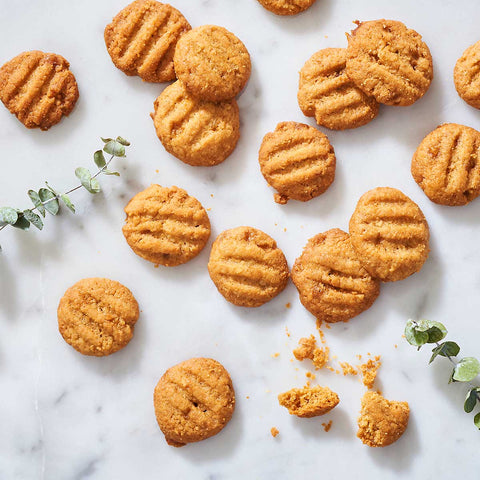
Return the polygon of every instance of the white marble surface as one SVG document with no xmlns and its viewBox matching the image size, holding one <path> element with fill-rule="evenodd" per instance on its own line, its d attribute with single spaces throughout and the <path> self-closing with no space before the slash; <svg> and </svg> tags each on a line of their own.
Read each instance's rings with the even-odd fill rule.
<svg viewBox="0 0 480 480">
<path fill-rule="evenodd" d="M 105 193 L 94 198 L 80 191 L 74 198 L 79 214 L 64 213 L 57 219 L 48 218 L 44 232 L 1 231 L 0 269 L 0 479 L 196 479 L 359 478 L 398 479 L 478 478 L 478 449 L 480 434 L 462 409 L 464 386 L 447 384 L 450 366 L 443 360 L 429 367 L 427 350 L 418 353 L 401 338 L 406 318 L 423 316 L 444 322 L 468 355 L 478 354 L 480 199 L 465 208 L 436 207 L 424 195 L 410 176 L 410 158 L 421 139 L 439 123 L 449 121 L 480 128 L 479 113 L 460 101 L 452 82 L 453 65 L 464 49 L 478 39 L 478 3 L 470 0 L 421 1 L 319 0 L 308 12 L 293 18 L 279 18 L 262 9 L 255 0 L 173 0 L 194 26 L 212 22 L 229 28 L 245 42 L 253 58 L 252 78 L 241 98 L 242 138 L 234 154 L 222 165 L 206 169 L 189 167 L 167 154 L 156 137 L 149 113 L 163 85 L 145 84 L 114 69 L 103 44 L 103 29 L 125 1 L 0 0 L 0 63 L 24 50 L 39 49 L 60 53 L 68 59 L 79 83 L 80 99 L 72 115 L 47 132 L 26 130 L 2 105 L 0 111 L 1 176 L 0 205 L 29 206 L 25 191 L 47 179 L 56 187 L 74 185 L 74 167 L 89 165 L 100 136 L 121 135 L 133 141 L 126 160 L 117 161 L 123 177 L 102 179 Z M 387 185 L 400 188 L 420 204 L 431 226 L 432 254 L 422 271 L 408 280 L 383 286 L 380 298 L 369 311 L 347 324 L 335 325 L 325 334 L 334 355 L 353 362 L 355 353 L 383 355 L 379 386 L 388 398 L 409 401 L 412 414 L 408 430 L 398 443 L 387 449 L 368 449 L 355 437 L 357 412 L 364 389 L 357 379 L 320 371 L 317 382 L 330 385 L 342 397 L 339 407 L 327 417 L 308 420 L 292 418 L 277 404 L 276 393 L 304 384 L 307 365 L 290 361 L 297 338 L 314 332 L 314 319 L 301 307 L 293 285 L 265 307 L 249 310 L 229 306 L 215 290 L 206 271 L 209 248 L 189 264 L 172 269 L 156 268 L 132 254 L 121 234 L 124 204 L 131 196 L 153 182 L 183 186 L 209 208 L 214 236 L 228 227 L 255 225 L 275 237 L 291 265 L 310 236 L 335 226 L 345 229 L 359 195 L 373 187 Z M 263 135 L 282 120 L 306 121 L 296 103 L 297 72 L 309 56 L 320 48 L 342 46 L 353 19 L 396 18 L 419 31 L 432 50 L 436 75 L 428 94 L 411 108 L 382 108 L 377 120 L 355 131 L 328 133 L 338 157 L 336 181 L 326 194 L 305 204 L 276 205 L 257 165 L 257 151 Z M 184 359 L 198 355 L 216 357 L 231 371 L 239 406 L 224 432 L 207 441 L 180 449 L 168 448 L 155 422 L 152 401 L 153 387 L 166 368 Z M 56 306 L 66 287 L 86 276 L 107 276 L 130 286 L 143 310 L 133 339 L 126 349 L 108 358 L 84 358 L 65 343 L 57 331 Z M 326 420 L 334 420 L 329 434 L 320 425 Z M 275 440 L 269 433 L 273 425 L 281 431 Z"/>
</svg>

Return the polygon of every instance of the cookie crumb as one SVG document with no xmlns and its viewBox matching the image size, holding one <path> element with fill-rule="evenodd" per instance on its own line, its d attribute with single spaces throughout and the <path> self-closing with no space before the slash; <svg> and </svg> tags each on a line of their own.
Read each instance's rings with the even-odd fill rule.
<svg viewBox="0 0 480 480">
<path fill-rule="evenodd" d="M 328 433 L 331 428 L 333 421 L 331 420 L 327 423 L 322 423 L 322 426 L 324 427 L 324 431 Z"/>
<path fill-rule="evenodd" d="M 305 374 L 307 378 L 312 379 L 310 380 L 314 380 L 316 377 L 317 376 L 313 373 L 309 371 L 308 370 Z"/>
<path fill-rule="evenodd" d="M 359 366 L 360 371 L 362 372 L 363 378 L 363 383 L 368 389 L 372 388 L 379 368 L 381 365 L 380 356 L 376 356 L 372 359 L 370 359 L 365 363 Z"/>
<path fill-rule="evenodd" d="M 159 264 L 155 264 L 154 267 L 155 268 L 159 268 Z"/>
<path fill-rule="evenodd" d="M 213 192 L 212 194 L 209 195 L 213 198 L 214 196 Z"/>
<path fill-rule="evenodd" d="M 395 343 L 394 348 L 398 348 L 398 345 L 396 344 Z"/>
<path fill-rule="evenodd" d="M 286 226 L 284 229 L 284 232 L 288 231 L 287 230 Z"/>
<path fill-rule="evenodd" d="M 205 210 L 210 211 L 211 211 L 211 207 L 210 207 Z"/>
<path fill-rule="evenodd" d="M 248 396 L 246 396 L 246 399 L 250 399 L 250 397 Z"/>
<path fill-rule="evenodd" d="M 347 362 L 339 362 L 341 369 L 342 367 L 343 374 L 344 376 L 349 375 L 356 375 L 359 373 L 358 372 L 352 365 Z"/>
<path fill-rule="evenodd" d="M 279 431 L 276 427 L 272 427 L 270 431 L 272 436 L 272 437 L 276 438 L 279 433 Z"/>
<path fill-rule="evenodd" d="M 289 338 L 291 335 L 288 329 L 288 327 L 285 327 L 286 333 L 286 334 Z"/>
<path fill-rule="evenodd" d="M 285 304 L 285 306 L 287 309 L 291 308 L 291 303 L 289 302 Z"/>
<path fill-rule="evenodd" d="M 159 171 L 158 168 L 157 170 L 156 168 L 155 173 L 157 173 L 158 175 Z"/>
<path fill-rule="evenodd" d="M 272 358 L 276 358 L 279 357 L 280 353 L 278 352 L 275 353 L 271 355 Z"/>
</svg>

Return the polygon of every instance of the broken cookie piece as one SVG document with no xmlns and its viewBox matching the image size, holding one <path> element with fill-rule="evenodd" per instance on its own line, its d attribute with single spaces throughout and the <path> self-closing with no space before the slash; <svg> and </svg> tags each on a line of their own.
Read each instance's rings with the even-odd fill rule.
<svg viewBox="0 0 480 480">
<path fill-rule="evenodd" d="M 316 386 L 312 387 L 295 388 L 278 395 L 279 404 L 287 408 L 290 414 L 304 418 L 308 418 L 322 415 L 330 411 L 339 403 L 339 399 L 338 395 L 327 387 Z"/>
</svg>

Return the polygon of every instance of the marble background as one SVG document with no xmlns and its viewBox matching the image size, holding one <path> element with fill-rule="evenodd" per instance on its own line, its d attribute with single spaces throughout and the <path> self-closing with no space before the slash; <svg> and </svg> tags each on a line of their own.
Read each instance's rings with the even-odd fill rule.
<svg viewBox="0 0 480 480">
<path fill-rule="evenodd" d="M 382 0 L 319 0 L 308 12 L 293 18 L 279 18 L 264 10 L 255 0 L 172 0 L 194 26 L 210 23 L 226 26 L 247 44 L 253 60 L 252 78 L 240 99 L 242 137 L 234 154 L 220 167 L 193 169 L 167 154 L 156 137 L 149 113 L 163 85 L 145 84 L 114 69 L 103 44 L 103 28 L 126 2 L 112 0 L 71 2 L 60 0 L 0 0 L 0 63 L 24 50 L 39 49 L 60 53 L 68 59 L 79 84 L 81 98 L 71 116 L 47 132 L 26 130 L 4 107 L 0 107 L 0 205 L 29 206 L 25 192 L 47 180 L 59 188 L 75 185 L 74 168 L 92 165 L 91 154 L 99 145 L 99 136 L 121 135 L 133 142 L 126 158 L 116 162 L 123 176 L 103 178 L 104 193 L 94 197 L 79 191 L 73 198 L 79 212 L 47 219 L 44 232 L 1 231 L 0 267 L 0 479 L 129 479 L 133 478 L 262 479 L 321 477 L 397 479 L 478 478 L 478 449 L 480 434 L 462 408 L 465 387 L 447 384 L 450 368 L 444 359 L 428 367 L 429 350 L 417 352 L 401 338 L 406 318 L 422 316 L 444 322 L 467 356 L 478 354 L 480 200 L 460 209 L 432 205 L 410 176 L 410 158 L 421 139 L 441 122 L 457 122 L 480 128 L 479 113 L 460 101 L 451 79 L 455 61 L 467 46 L 478 40 L 479 3 L 469 0 L 386 2 Z M 248 310 L 229 305 L 216 291 L 206 271 L 209 248 L 189 264 L 172 269 L 156 268 L 133 254 L 122 237 L 123 207 L 130 197 L 153 182 L 183 187 L 208 207 L 213 229 L 212 239 L 224 229 L 240 225 L 258 226 L 276 239 L 291 265 L 310 236 L 333 227 L 345 228 L 359 196 L 370 188 L 387 185 L 400 188 L 421 206 L 431 226 L 432 254 L 421 272 L 404 281 L 383 286 L 380 298 L 369 311 L 347 324 L 335 325 L 325 333 L 333 354 L 354 363 L 356 354 L 381 354 L 383 359 L 378 386 L 388 398 L 409 401 L 412 413 L 408 431 L 393 447 L 369 450 L 355 437 L 357 412 L 364 389 L 357 379 L 320 371 L 316 380 L 336 390 L 342 399 L 337 409 L 325 417 L 307 420 L 290 417 L 277 403 L 276 394 L 304 383 L 309 365 L 291 361 L 293 348 L 299 338 L 314 332 L 314 319 L 301 307 L 293 284 L 265 307 Z M 306 121 L 296 103 L 298 70 L 316 49 L 346 45 L 345 34 L 355 19 L 397 18 L 421 33 L 432 50 L 436 77 L 425 98 L 408 108 L 382 108 L 377 120 L 355 131 L 328 132 L 338 158 L 336 181 L 326 194 L 306 204 L 275 205 L 272 192 L 259 173 L 257 151 L 263 135 L 282 120 Z M 202 355 L 216 358 L 229 369 L 237 392 L 237 410 L 227 429 L 210 440 L 180 449 L 168 448 L 155 421 L 152 402 L 153 387 L 166 368 L 186 358 Z M 107 276 L 130 286 L 143 310 L 133 339 L 126 349 L 108 358 L 85 358 L 68 346 L 57 332 L 56 307 L 65 289 L 82 277 Z M 325 434 L 320 423 L 332 419 L 332 429 Z M 275 440 L 269 433 L 274 425 L 281 431 Z"/>
</svg>

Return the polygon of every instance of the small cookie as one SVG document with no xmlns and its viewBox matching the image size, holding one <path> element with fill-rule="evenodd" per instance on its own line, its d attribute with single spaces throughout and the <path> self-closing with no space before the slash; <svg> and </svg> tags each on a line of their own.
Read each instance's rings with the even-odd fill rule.
<svg viewBox="0 0 480 480">
<path fill-rule="evenodd" d="M 104 356 L 109 355 L 121 349 L 127 345 L 133 336 L 134 328 L 139 316 L 139 309 L 138 304 L 130 290 L 118 282 L 104 278 L 88 278 L 79 281 L 67 290 L 59 303 L 57 313 L 59 330 L 64 340 L 80 353 L 91 356 Z"/>
<path fill-rule="evenodd" d="M 258 0 L 261 5 L 266 9 L 275 14 L 284 16 L 287 15 L 295 15 L 304 11 L 310 7 L 314 4 L 316 0 Z"/>
<path fill-rule="evenodd" d="M 305 202 L 325 192 L 334 180 L 335 175 L 336 161 L 334 150 L 325 134 L 310 126 L 295 122 L 283 122 L 278 124 L 274 132 L 267 133 L 263 139 L 259 152 L 259 160 L 261 171 L 267 183 L 280 192 L 273 197 L 277 203 L 284 204 L 290 199 L 298 200 Z"/>
<path fill-rule="evenodd" d="M 367 391 L 364 395 L 361 402 L 361 411 L 358 420 L 359 429 L 356 436 L 365 444 L 371 447 L 385 447 L 397 441 L 405 431 L 408 425 L 409 416 L 410 410 L 407 402 L 391 401 L 387 400 L 377 392 Z"/>
<path fill-rule="evenodd" d="M 339 229 L 333 229 L 324 233 L 320 233 L 309 240 L 300 257 L 296 259 L 291 273 L 293 281 L 299 293 L 301 302 L 308 311 L 321 321 L 332 322 L 347 321 L 371 307 L 381 291 L 379 281 L 371 277 L 359 261 L 348 234 Z"/>
<path fill-rule="evenodd" d="M 185 163 L 195 166 L 213 166 L 222 162 L 234 151 L 240 135 L 239 109 L 235 99 L 218 103 L 197 99 L 188 93 L 181 82 L 177 81 L 165 89 L 156 100 L 154 104 L 155 112 L 152 116 L 157 134 L 162 143 L 167 151 Z"/>
<path fill-rule="evenodd" d="M 79 96 L 77 84 L 74 76 L 70 70 L 68 61 L 60 55 L 38 51 L 29 51 L 20 54 L 0 67 L 0 99 L 8 109 L 14 115 L 28 128 L 39 128 L 46 131 L 61 120 L 62 116 L 68 116 L 74 107 Z"/>
<path fill-rule="evenodd" d="M 180 12 L 169 4 L 165 4 L 152 0 L 136 0 L 119 12 L 105 29 L 104 36 L 107 50 L 115 66 L 129 76 L 137 75 L 147 82 L 167 82 L 175 79 L 175 74 L 173 58 L 176 45 L 180 37 L 192 28 Z"/>
<path fill-rule="evenodd" d="M 467 126 L 456 124 L 445 124 L 438 127 L 424 138 L 412 158 L 411 171 L 414 179 L 430 199 L 437 204 L 455 206 L 464 205 L 469 203 L 480 195 L 480 132 Z"/>
<path fill-rule="evenodd" d="M 219 235 L 213 244 L 208 265 L 209 274 L 219 292 L 231 303 L 238 306 L 249 307 L 258 307 L 269 301 L 283 291 L 287 283 L 289 275 L 288 266 L 284 255 L 272 238 L 260 230 L 250 227 L 238 227 L 223 232 Z"/>
<path fill-rule="evenodd" d="M 456 89 L 460 97 L 467 103 L 475 108 L 480 109 L 480 76 L 478 75 L 480 70 L 480 40 L 466 49 L 456 63 L 454 70 L 454 81 Z"/>
<path fill-rule="evenodd" d="M 204 25 L 191 30 L 180 39 L 176 48 L 174 58 L 175 71 L 179 80 L 183 82 L 190 93 L 196 97 L 206 100 L 217 102 L 232 99 L 242 91 L 250 77 L 251 69 L 250 56 L 244 44 L 233 34 L 223 27 L 212 25 Z"/>
<path fill-rule="evenodd" d="M 350 220 L 349 226 L 352 244 L 362 265 L 374 278 L 378 278 L 386 282 L 401 280 L 420 270 L 428 257 L 429 251 L 429 229 L 426 219 L 417 204 L 399 190 L 388 187 L 380 187 L 369 191 L 361 197 Z"/>
<path fill-rule="evenodd" d="M 433 78 L 433 66 L 432 59 L 428 46 L 422 41 L 422 37 L 416 31 L 409 29 L 402 23 L 398 21 L 383 19 L 359 23 L 357 28 L 348 37 L 346 72 L 356 85 L 368 95 L 373 96 L 377 102 L 388 105 L 405 106 L 411 105 L 425 94 L 428 89 Z"/>
<path fill-rule="evenodd" d="M 305 64 L 300 71 L 299 88 L 297 97 L 299 105 L 304 115 L 315 118 L 317 124 L 333 130 L 341 130 L 355 128 L 365 125 L 377 116 L 379 109 L 379 105 L 373 97 L 369 96 L 356 86 L 346 73 L 346 49 L 338 48 L 328 48 L 316 52 Z"/>
<path fill-rule="evenodd" d="M 328 387 L 322 387 L 317 385 L 312 387 L 294 388 L 288 391 L 278 395 L 278 400 L 280 405 L 288 409 L 290 414 L 303 418 L 309 418 L 323 415 L 330 411 L 337 406 L 339 402 L 339 396 Z"/>
<path fill-rule="evenodd" d="M 185 263 L 198 255 L 205 246 L 210 236 L 210 222 L 206 211 L 197 199 L 188 195 L 186 191 L 175 186 L 169 188 L 154 184 L 132 198 L 125 208 L 126 222 L 122 229 L 128 244 L 137 255 L 153 263 L 171 267 Z"/>
<path fill-rule="evenodd" d="M 235 394 L 231 379 L 225 368 L 218 362 L 209 358 L 192 358 L 168 369 L 160 379 L 154 390 L 154 405 L 157 422 L 165 437 L 166 442 L 171 446 L 180 447 L 186 444 L 203 440 L 215 435 L 223 429 L 231 418 L 235 408 Z"/>
</svg>

